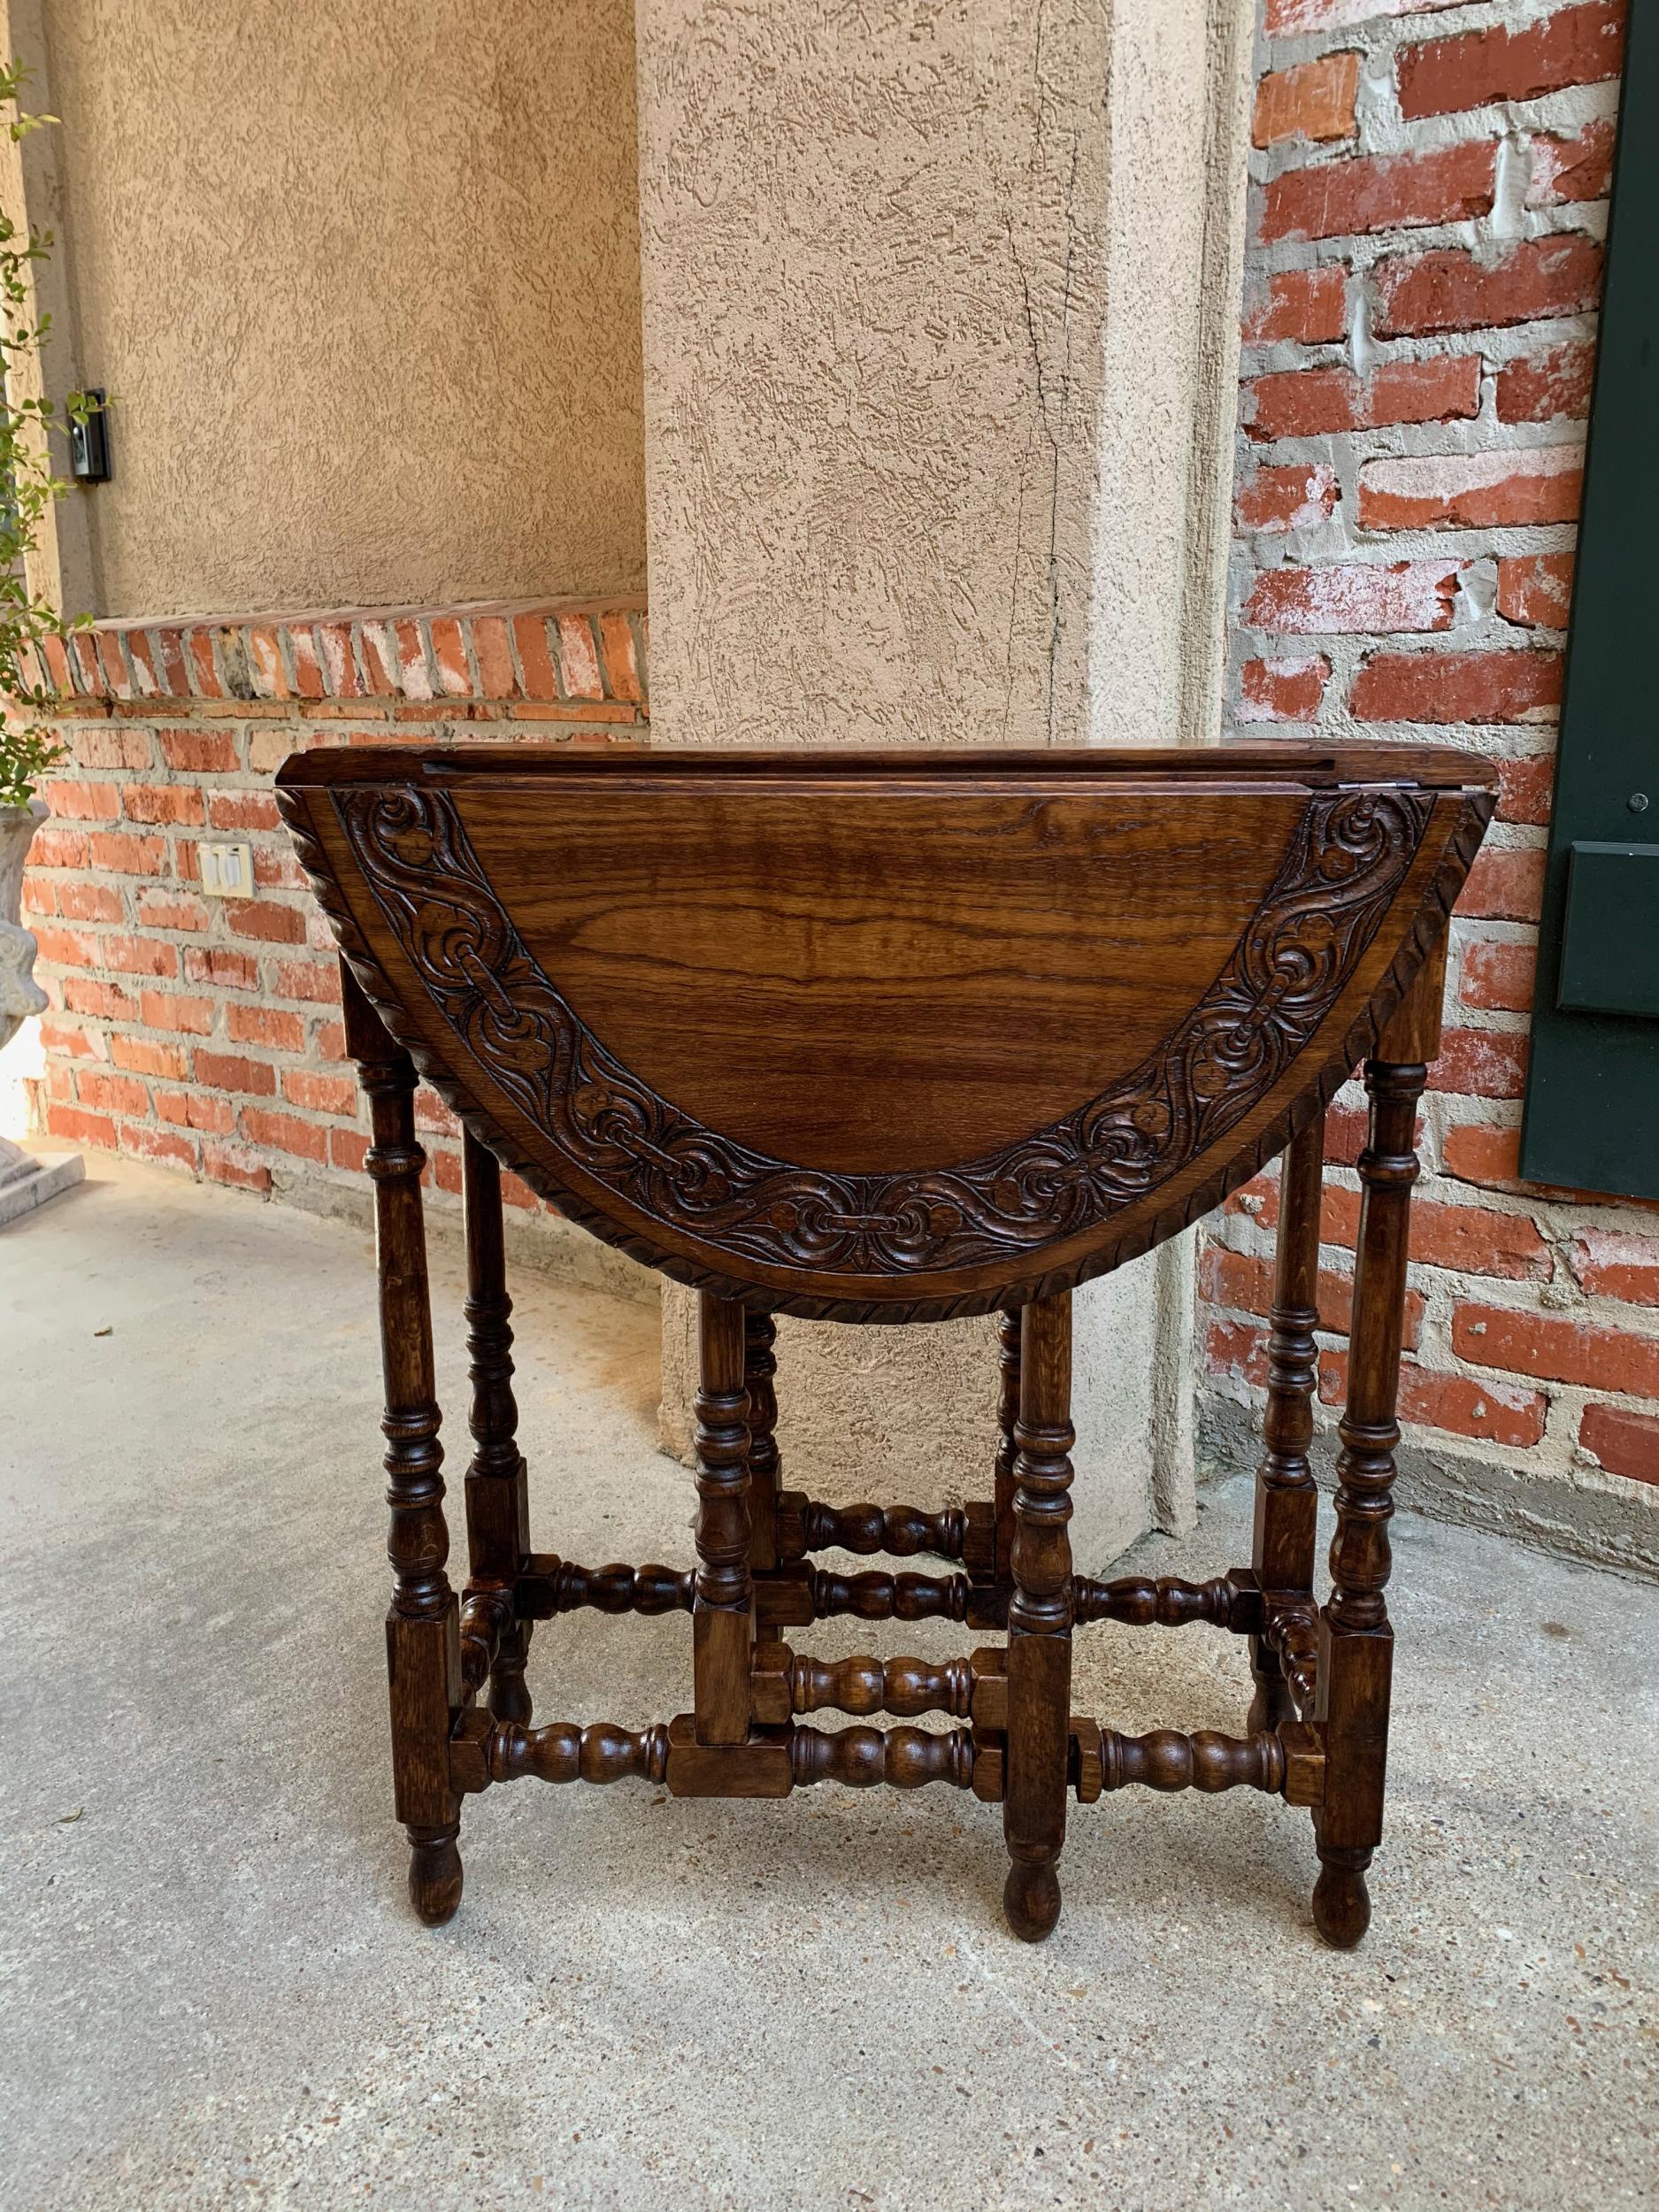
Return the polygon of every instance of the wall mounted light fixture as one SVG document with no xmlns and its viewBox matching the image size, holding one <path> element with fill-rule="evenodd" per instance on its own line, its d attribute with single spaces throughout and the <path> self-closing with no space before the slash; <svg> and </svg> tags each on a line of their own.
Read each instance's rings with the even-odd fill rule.
<svg viewBox="0 0 1659 2212">
<path fill-rule="evenodd" d="M 79 415 L 72 411 L 69 426 L 71 477 L 78 483 L 93 484 L 108 481 L 111 474 L 105 390 L 102 388 L 89 388 L 76 396 L 86 404 Z"/>
</svg>

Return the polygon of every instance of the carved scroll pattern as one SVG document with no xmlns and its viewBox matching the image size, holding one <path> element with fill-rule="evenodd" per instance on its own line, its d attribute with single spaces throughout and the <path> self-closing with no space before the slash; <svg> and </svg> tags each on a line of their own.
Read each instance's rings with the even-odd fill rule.
<svg viewBox="0 0 1659 2212">
<path fill-rule="evenodd" d="M 1432 811 L 1433 795 L 1401 788 L 1314 794 L 1267 895 L 1215 982 L 1156 1054 L 1089 1103 L 995 1154 L 947 1169 L 862 1176 L 803 1168 L 751 1150 L 660 1097 L 604 1048 L 540 968 L 506 914 L 469 842 L 450 795 L 440 789 L 344 789 L 333 801 L 365 880 L 404 954 L 469 1052 L 571 1164 L 640 1213 L 729 1253 L 761 1263 L 882 1277 L 995 1263 L 1084 1232 L 1164 1183 L 1233 1127 L 1302 1050 L 1338 1000 L 1409 869 Z"/>
</svg>

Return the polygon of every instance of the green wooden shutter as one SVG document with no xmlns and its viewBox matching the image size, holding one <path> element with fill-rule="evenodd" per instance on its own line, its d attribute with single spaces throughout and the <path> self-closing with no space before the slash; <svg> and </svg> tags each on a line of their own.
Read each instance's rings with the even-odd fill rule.
<svg viewBox="0 0 1659 2212">
<path fill-rule="evenodd" d="M 1606 288 L 1601 326 L 1542 917 L 1521 1164 L 1525 1179 L 1614 1194 L 1659 1199 L 1659 7 L 1631 8 L 1614 181 Z"/>
</svg>

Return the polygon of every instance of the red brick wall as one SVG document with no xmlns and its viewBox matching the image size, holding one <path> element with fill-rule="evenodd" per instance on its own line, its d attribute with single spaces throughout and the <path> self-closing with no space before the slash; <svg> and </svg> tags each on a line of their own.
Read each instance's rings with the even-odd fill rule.
<svg viewBox="0 0 1659 2212">
<path fill-rule="evenodd" d="M 1497 760 L 1502 810 L 1458 910 L 1447 1034 L 1423 1115 L 1424 1179 L 1413 1240 L 1413 1308 L 1403 1394 L 1409 1440 L 1448 1469 L 1484 1461 L 1523 1477 L 1651 1503 L 1659 1465 L 1659 1210 L 1535 1188 L 1516 1179 L 1536 931 L 1622 42 L 1618 4 L 1436 4 L 1436 0 L 1264 0 L 1258 48 L 1237 483 L 1232 733 L 1241 737 L 1449 738 Z M 1260 1398 L 1277 1187 L 1269 1175 L 1233 1202 L 1202 1256 L 1202 1331 L 1213 1399 Z M 1335 1165 L 1327 1177 L 1325 1401 L 1340 1404 L 1362 1097 L 1351 1087 L 1332 1118 Z"/>
<path fill-rule="evenodd" d="M 367 1139 L 342 1039 L 333 943 L 299 872 L 271 795 L 272 773 L 288 753 L 317 744 L 433 741 L 501 733 L 590 744 L 645 734 L 647 618 L 638 601 L 544 603 L 178 626 L 107 624 L 53 651 L 51 676 L 67 696 L 61 733 L 72 753 L 45 792 L 53 815 L 35 838 L 25 887 L 25 918 L 40 941 L 39 979 L 53 1002 L 44 1023 L 47 1133 L 263 1193 L 319 1200 L 357 1179 Z M 252 847 L 256 895 L 241 902 L 203 895 L 196 848 L 204 838 L 235 839 Z M 424 1088 L 418 1107 L 438 1189 L 458 1191 L 458 1125 Z M 508 1194 L 526 1208 L 537 1202 L 511 1176 Z"/>
</svg>

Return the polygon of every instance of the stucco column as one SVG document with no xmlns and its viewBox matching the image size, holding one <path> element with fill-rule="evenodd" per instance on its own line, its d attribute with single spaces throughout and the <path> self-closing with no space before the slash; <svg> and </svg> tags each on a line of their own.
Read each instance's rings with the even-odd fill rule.
<svg viewBox="0 0 1659 2212">
<path fill-rule="evenodd" d="M 637 16 L 653 736 L 662 744 L 1183 742 L 1217 735 L 1225 550 L 1233 368 L 1222 332 L 1236 326 L 1247 12 L 1238 0 L 906 0 L 870 11 L 817 0 L 639 0 Z M 836 1502 L 873 1494 L 932 1505 L 987 1487 L 996 1371 L 988 1321 L 898 1332 L 785 1324 L 780 1340 L 780 1439 L 792 1482 Z M 1189 1297 L 1181 1253 L 1157 1255 L 1079 1294 L 1077 1556 L 1093 1569 L 1155 1521 L 1179 1525 L 1191 1515 Z M 664 1442 L 683 1451 L 691 1365 L 688 1298 L 669 1286 L 664 1298 Z"/>
</svg>

